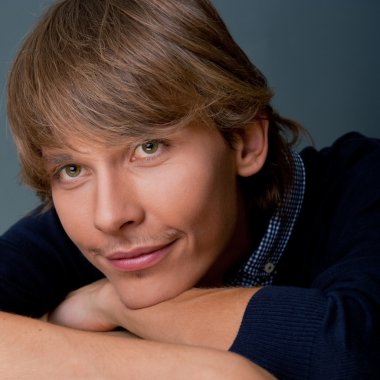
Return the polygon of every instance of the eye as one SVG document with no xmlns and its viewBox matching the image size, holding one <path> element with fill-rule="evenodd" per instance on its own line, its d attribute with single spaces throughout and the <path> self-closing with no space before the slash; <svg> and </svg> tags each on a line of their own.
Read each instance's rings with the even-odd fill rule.
<svg viewBox="0 0 380 380">
<path fill-rule="evenodd" d="M 143 144 L 141 144 L 141 150 L 145 153 L 149 155 L 154 154 L 159 148 L 159 142 L 157 141 L 151 141 Z"/>
<path fill-rule="evenodd" d="M 81 176 L 83 172 L 83 170 L 82 166 L 75 164 L 68 164 L 63 167 L 58 171 L 56 177 L 57 175 L 58 179 L 64 182 L 66 181 L 66 182 L 77 178 Z"/>
<path fill-rule="evenodd" d="M 78 177 L 81 173 L 82 169 L 80 165 L 70 164 L 69 164 L 62 169 L 65 175 L 66 175 L 69 177 L 74 178 Z"/>
<path fill-rule="evenodd" d="M 143 160 L 149 160 L 154 158 L 158 155 L 160 154 L 164 144 L 161 140 L 151 140 L 138 145 L 136 148 L 133 155 L 132 160 L 133 161 L 142 159 Z"/>
</svg>

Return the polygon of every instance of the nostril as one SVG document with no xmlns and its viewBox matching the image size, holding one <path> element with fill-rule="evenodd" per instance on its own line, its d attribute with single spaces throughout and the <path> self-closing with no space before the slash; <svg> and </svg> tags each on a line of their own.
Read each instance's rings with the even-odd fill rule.
<svg viewBox="0 0 380 380">
<path fill-rule="evenodd" d="M 94 225 L 96 229 L 105 233 L 109 233 L 111 234 L 116 233 L 127 226 L 135 225 L 141 223 L 144 218 L 144 213 L 142 208 L 137 206 L 130 206 L 118 205 L 111 208 L 108 204 L 108 208 L 100 207 L 99 211 L 97 211 L 94 217 Z"/>
</svg>

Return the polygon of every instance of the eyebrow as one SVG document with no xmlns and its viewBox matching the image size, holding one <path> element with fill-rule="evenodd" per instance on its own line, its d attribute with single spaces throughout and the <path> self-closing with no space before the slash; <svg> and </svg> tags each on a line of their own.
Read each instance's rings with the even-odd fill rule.
<svg viewBox="0 0 380 380">
<path fill-rule="evenodd" d="M 58 165 L 67 163 L 73 161 L 73 156 L 69 154 L 63 153 L 46 153 L 48 154 L 43 154 L 43 159 L 47 165 Z"/>
</svg>

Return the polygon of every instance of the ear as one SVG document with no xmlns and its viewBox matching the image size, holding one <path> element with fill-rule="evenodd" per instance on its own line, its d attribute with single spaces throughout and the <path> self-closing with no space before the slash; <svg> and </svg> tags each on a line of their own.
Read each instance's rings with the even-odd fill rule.
<svg viewBox="0 0 380 380">
<path fill-rule="evenodd" d="M 236 162 L 237 172 L 240 176 L 247 177 L 257 173 L 264 166 L 268 151 L 268 131 L 269 121 L 264 118 L 260 118 L 254 120 L 246 126 L 246 127 L 239 135 L 235 146 L 236 154 Z"/>
</svg>

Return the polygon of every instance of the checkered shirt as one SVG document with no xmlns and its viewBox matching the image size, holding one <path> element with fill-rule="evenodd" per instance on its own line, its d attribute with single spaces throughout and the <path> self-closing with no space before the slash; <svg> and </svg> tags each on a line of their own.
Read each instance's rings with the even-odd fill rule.
<svg viewBox="0 0 380 380">
<path fill-rule="evenodd" d="M 227 285 L 239 287 L 246 287 L 270 285 L 276 272 L 276 267 L 287 244 L 292 232 L 295 223 L 299 215 L 303 200 L 305 189 L 305 170 L 304 165 L 300 156 L 297 152 L 292 152 L 293 178 L 292 184 L 285 194 L 283 200 L 271 218 L 269 222 L 267 230 L 258 246 L 245 263 L 227 280 Z"/>
</svg>

